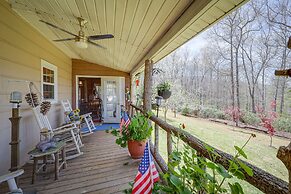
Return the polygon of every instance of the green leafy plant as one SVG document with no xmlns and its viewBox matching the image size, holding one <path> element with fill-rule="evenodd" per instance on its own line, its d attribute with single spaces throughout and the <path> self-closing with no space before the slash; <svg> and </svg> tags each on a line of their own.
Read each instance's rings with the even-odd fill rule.
<svg viewBox="0 0 291 194">
<path fill-rule="evenodd" d="M 211 108 L 203 108 L 205 109 L 201 109 L 199 112 L 199 116 L 203 118 L 211 118 L 222 119 L 226 119 L 227 117 L 227 115 L 222 111 L 217 109 Z"/>
<path fill-rule="evenodd" d="M 243 123 L 251 125 L 258 126 L 260 124 L 261 120 L 255 113 L 250 112 L 246 111 L 245 113 L 244 111 L 240 119 Z"/>
<path fill-rule="evenodd" d="M 142 113 L 138 113 L 131 118 L 131 122 L 126 129 L 124 125 L 121 134 L 119 130 L 115 129 L 112 130 L 111 133 L 112 134 L 117 137 L 116 142 L 116 143 L 122 147 L 126 147 L 127 145 L 127 141 L 131 140 L 142 141 L 147 139 L 151 136 L 152 128 L 148 120 L 149 116 L 150 118 L 151 113 L 148 113 L 146 118 Z"/>
<path fill-rule="evenodd" d="M 164 91 L 170 91 L 171 87 L 171 86 L 169 82 L 164 82 L 157 85 L 157 91 L 163 92 Z"/>
<path fill-rule="evenodd" d="M 189 115 L 191 111 L 189 107 L 188 109 L 188 106 L 186 106 L 182 109 L 181 113 L 182 115 L 187 116 Z"/>
<path fill-rule="evenodd" d="M 214 162 L 219 156 L 212 147 L 205 145 L 205 147 L 211 159 L 209 160 L 205 158 L 200 156 L 197 152 L 188 145 L 184 145 L 184 150 L 179 152 L 177 148 L 170 156 L 170 162 L 168 163 L 168 167 L 169 171 L 164 175 L 164 179 L 167 181 L 168 185 L 160 185 L 159 187 L 163 192 L 170 193 L 200 193 L 213 193 L 213 194 L 229 192 L 235 194 L 239 194 L 244 193 L 242 187 L 238 182 L 232 183 L 230 181 L 234 176 L 240 179 L 244 179 L 245 177 L 244 173 L 246 173 L 250 176 L 254 176 L 251 168 L 250 168 L 238 158 L 243 157 L 247 159 L 247 156 L 243 150 L 253 135 L 246 141 L 246 142 L 242 147 L 234 146 L 236 153 L 232 160 L 229 161 L 229 165 L 228 169 L 224 169 L 226 168 L 220 164 Z M 227 190 L 226 186 L 228 186 L 229 191 Z"/>
<path fill-rule="evenodd" d="M 275 129 L 279 131 L 282 131 L 291 132 L 291 119 L 286 117 L 280 117 L 276 119 L 275 120 L 273 124 Z"/>
</svg>

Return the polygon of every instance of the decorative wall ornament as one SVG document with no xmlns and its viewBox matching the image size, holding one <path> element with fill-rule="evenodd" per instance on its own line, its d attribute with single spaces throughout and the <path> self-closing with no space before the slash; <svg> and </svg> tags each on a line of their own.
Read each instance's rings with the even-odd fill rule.
<svg viewBox="0 0 291 194">
<path fill-rule="evenodd" d="M 51 107 L 51 102 L 47 101 L 43 101 L 40 106 L 40 112 L 41 114 L 46 115 L 49 111 Z"/>
<path fill-rule="evenodd" d="M 35 93 L 29 92 L 31 93 L 26 94 L 25 99 L 28 104 L 32 107 L 37 107 L 39 104 L 38 97 L 36 93 Z"/>
</svg>

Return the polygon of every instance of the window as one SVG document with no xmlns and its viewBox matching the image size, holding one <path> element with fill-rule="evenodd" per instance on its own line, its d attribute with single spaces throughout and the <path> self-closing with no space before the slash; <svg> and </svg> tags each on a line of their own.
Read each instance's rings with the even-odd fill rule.
<svg viewBox="0 0 291 194">
<path fill-rule="evenodd" d="M 43 98 L 50 101 L 55 102 L 57 101 L 57 67 L 51 64 L 44 60 L 41 60 L 41 90 Z"/>
</svg>

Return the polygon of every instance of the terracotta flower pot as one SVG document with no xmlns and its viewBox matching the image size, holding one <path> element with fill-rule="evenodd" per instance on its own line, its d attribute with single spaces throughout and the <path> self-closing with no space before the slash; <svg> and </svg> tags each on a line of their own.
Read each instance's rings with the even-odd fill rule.
<svg viewBox="0 0 291 194">
<path fill-rule="evenodd" d="M 134 159 L 138 159 L 142 157 L 143 155 L 146 143 L 146 140 L 142 141 L 129 140 L 128 143 L 128 149 L 132 158 Z"/>
</svg>

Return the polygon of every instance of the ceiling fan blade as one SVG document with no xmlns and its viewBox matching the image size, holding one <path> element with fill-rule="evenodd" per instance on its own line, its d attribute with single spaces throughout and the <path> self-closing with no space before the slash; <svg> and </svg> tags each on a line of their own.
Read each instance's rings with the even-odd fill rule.
<svg viewBox="0 0 291 194">
<path fill-rule="evenodd" d="M 56 42 L 66 41 L 75 40 L 75 38 L 64 38 L 66 39 L 62 39 L 52 40 Z"/>
<path fill-rule="evenodd" d="M 39 20 L 39 21 L 44 23 L 50 26 L 60 30 L 74 36 L 79 36 L 70 32 L 55 25 L 45 21 L 41 20 Z"/>
<path fill-rule="evenodd" d="M 106 48 L 96 43 L 91 41 L 88 39 L 87 42 L 101 48 L 106 49 Z"/>
<path fill-rule="evenodd" d="M 87 37 L 91 40 L 95 40 L 108 39 L 113 38 L 115 37 L 111 34 L 104 34 L 102 35 L 94 35 Z"/>
</svg>

